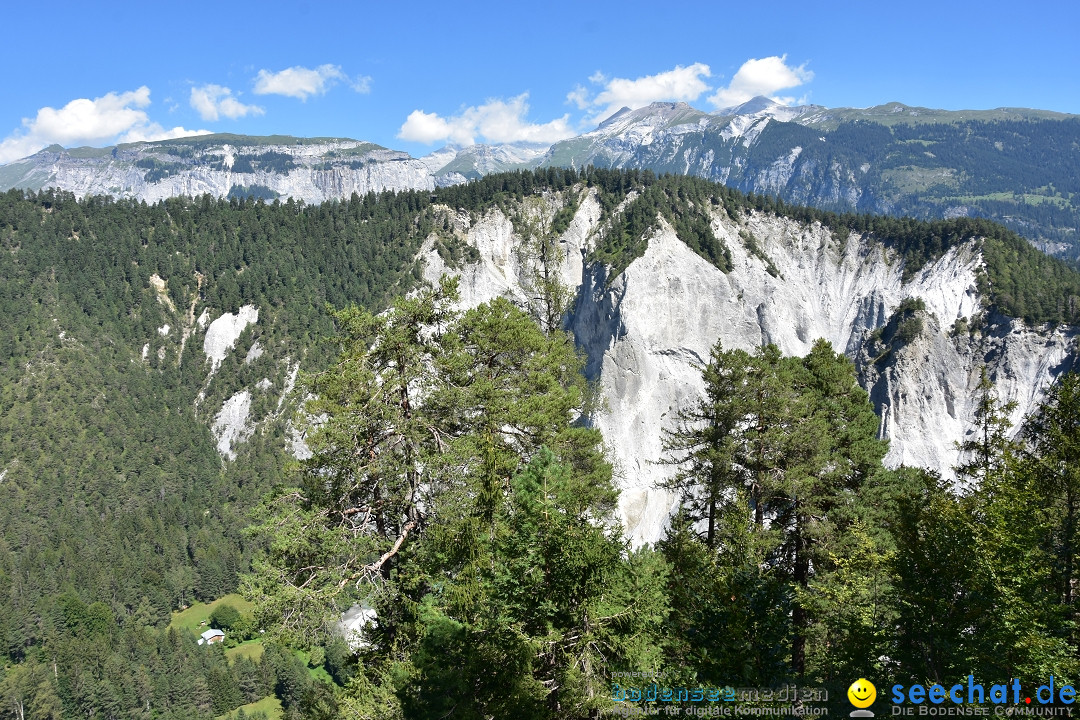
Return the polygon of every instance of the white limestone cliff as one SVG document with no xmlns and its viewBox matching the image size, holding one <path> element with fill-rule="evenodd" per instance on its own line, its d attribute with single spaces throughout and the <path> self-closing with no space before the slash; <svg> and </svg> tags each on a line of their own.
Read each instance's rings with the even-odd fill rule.
<svg viewBox="0 0 1080 720">
<path fill-rule="evenodd" d="M 960 245 L 904 280 L 904 261 L 877 242 L 854 234 L 838 239 L 826 228 L 753 212 L 742 225 L 722 215 L 713 218 L 713 230 L 732 252 L 733 269 L 725 274 L 688 248 L 662 220 L 644 253 L 613 279 L 604 267 L 582 263 L 601 214 L 592 196 L 586 198 L 562 239 L 565 279 L 577 292 L 577 303 L 567 322 L 587 358 L 587 373 L 599 382 L 605 404 L 592 420 L 604 433 L 622 490 L 620 512 L 628 533 L 637 544 L 660 538 L 676 499 L 654 486 L 673 469 L 663 463 L 663 429 L 672 428 L 678 411 L 697 401 L 703 390 L 700 371 L 717 339 L 727 348 L 751 349 L 773 342 L 787 355 L 805 355 L 818 337 L 854 358 L 859 356 L 869 333 L 884 324 L 904 298 L 921 297 L 933 322 L 927 322 L 923 337 L 904 349 L 888 368 L 863 368 L 862 380 L 883 419 L 882 432 L 891 442 L 887 465 L 917 464 L 949 475 L 958 458 L 954 444 L 971 431 L 974 414 L 973 389 L 985 362 L 1002 399 L 1018 401 L 1014 422 L 1033 408 L 1053 378 L 1068 367 L 1076 333 L 1027 328 L 1021 321 L 1002 319 L 985 333 L 948 337 L 954 321 L 975 316 L 983 305 L 975 280 L 982 261 L 974 242 Z M 448 271 L 460 274 L 462 306 L 474 306 L 501 294 L 522 301 L 523 263 L 511 222 L 496 209 L 481 217 L 460 219 L 468 241 L 479 250 L 480 262 L 456 271 L 449 269 L 430 245 L 424 251 L 429 281 Z M 771 276 L 765 261 L 747 250 L 739 233 L 750 232 L 778 273 Z"/>
<path fill-rule="evenodd" d="M 966 331 L 954 334 L 934 317 L 925 318 L 923 332 L 910 343 L 899 348 L 877 363 L 865 355 L 857 359 L 862 380 L 881 419 L 881 435 L 890 439 L 889 463 L 934 468 L 947 479 L 954 479 L 952 468 L 960 459 L 953 442 L 966 440 L 976 431 L 972 423 L 978 401 L 977 389 L 984 363 L 1000 401 L 1017 403 L 1010 419 L 1015 429 L 1039 403 L 1052 379 L 1069 370 L 1074 364 L 1077 331 L 1069 329 L 1030 329 L 1017 319 L 995 316 L 984 331 L 973 335 Z"/>
<path fill-rule="evenodd" d="M 236 313 L 224 313 L 207 326 L 203 347 L 205 356 L 212 364 L 212 371 L 217 369 L 246 327 L 258 320 L 258 309 L 252 305 L 245 305 Z"/>
<path fill-rule="evenodd" d="M 252 393 L 247 390 L 242 390 L 226 400 L 211 426 L 211 430 L 217 440 L 216 445 L 218 451 L 222 456 L 232 460 L 236 458 L 235 446 L 251 437 L 253 429 L 248 421 L 251 408 Z"/>
</svg>

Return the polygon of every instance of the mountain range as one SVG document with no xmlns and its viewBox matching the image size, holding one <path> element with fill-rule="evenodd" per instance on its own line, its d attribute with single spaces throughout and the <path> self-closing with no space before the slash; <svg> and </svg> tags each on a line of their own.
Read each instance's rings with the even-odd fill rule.
<svg viewBox="0 0 1080 720">
<path fill-rule="evenodd" d="M 697 175 L 747 192 L 771 194 L 787 202 L 835 211 L 933 218 L 976 217 L 999 221 L 1047 252 L 1072 260 L 1080 256 L 1080 117 L 1046 111 L 1010 108 L 981 111 L 943 111 L 891 103 L 866 109 L 783 106 L 761 97 L 732 108 L 709 114 L 682 103 L 657 103 L 634 110 L 623 108 L 590 132 L 549 145 L 522 144 L 447 146 L 422 157 L 347 138 L 217 135 L 98 148 L 50 147 L 28 158 L 0 167 L 0 189 L 57 187 L 81 196 L 103 194 L 153 201 L 181 195 L 294 199 L 314 203 L 385 190 L 432 189 L 476 179 L 490 173 L 548 167 L 646 169 L 654 172 Z"/>
</svg>

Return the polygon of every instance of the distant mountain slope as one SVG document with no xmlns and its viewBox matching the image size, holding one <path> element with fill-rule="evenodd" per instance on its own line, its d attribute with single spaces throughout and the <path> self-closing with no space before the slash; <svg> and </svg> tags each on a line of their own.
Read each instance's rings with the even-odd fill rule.
<svg viewBox="0 0 1080 720">
<path fill-rule="evenodd" d="M 492 146 L 447 147 L 420 159 L 370 143 L 344 138 L 298 138 L 287 136 L 260 137 L 220 134 L 164 141 L 125 144 L 109 148 L 63 148 L 55 144 L 26 159 L 0 167 L 0 189 L 39 189 L 54 187 L 81 195 L 109 195 L 119 198 L 135 198 L 151 202 L 172 197 L 208 194 L 219 197 L 291 198 L 311 203 L 388 190 L 427 190 L 502 171 L 532 168 L 543 158 L 548 146 L 531 144 Z"/>
<path fill-rule="evenodd" d="M 784 108 L 762 99 L 712 116 L 682 104 L 658 104 L 613 116 L 594 131 L 553 145 L 541 166 L 642 168 L 660 172 L 698 175 L 749 192 L 774 194 L 786 201 L 827 209 L 924 217 L 983 217 L 997 220 L 1053 253 L 1076 258 L 1080 249 L 1080 118 L 1045 112 L 1005 109 L 972 113 L 929 110 L 894 104 L 868 109 Z"/>
<path fill-rule="evenodd" d="M 360 141 L 340 138 L 257 137 L 217 135 L 99 149 L 50 147 L 29 158 L 0 167 L 0 189 L 57 187 L 80 195 L 103 194 L 154 201 L 168 197 L 208 193 L 220 197 L 294 198 L 310 203 L 391 189 L 432 189 L 475 179 L 491 173 L 545 167 L 650 169 L 655 172 L 696 175 L 748 192 L 772 194 L 790 202 L 841 212 L 860 212 L 932 218 L 981 217 L 999 221 L 1050 253 L 1072 259 L 1080 258 L 1080 117 L 1045 111 L 1009 108 L 981 111 L 943 111 L 891 103 L 866 109 L 781 106 L 765 98 L 755 98 L 741 105 L 710 114 L 681 103 L 656 103 L 636 110 L 622 109 L 589 132 L 546 147 L 534 144 L 479 145 L 443 148 L 421 158 Z"/>
<path fill-rule="evenodd" d="M 353 140 L 334 138 L 299 139 L 286 136 L 253 137 L 230 135 L 211 135 L 160 142 L 127 144 L 96 151 L 50 147 L 25 160 L 0 168 L 0 186 L 31 189 L 55 187 L 82 195 L 104 194 L 142 199 L 151 202 L 171 197 L 202 195 L 300 199 L 315 202 L 388 189 L 431 189 L 436 185 L 428 167 L 408 154 Z"/>
</svg>

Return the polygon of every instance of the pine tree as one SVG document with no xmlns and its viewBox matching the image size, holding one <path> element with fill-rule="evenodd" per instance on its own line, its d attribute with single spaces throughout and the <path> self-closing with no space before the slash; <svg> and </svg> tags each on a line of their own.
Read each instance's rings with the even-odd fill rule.
<svg viewBox="0 0 1080 720">
<path fill-rule="evenodd" d="M 1051 512 L 1052 534 L 1051 539 L 1054 557 L 1054 581 L 1072 627 L 1072 640 L 1074 647 L 1079 643 L 1076 634 L 1077 612 L 1074 585 L 1080 572 L 1077 567 L 1078 535 L 1080 528 L 1080 373 L 1070 372 L 1060 378 L 1047 392 L 1047 396 L 1033 414 L 1028 417 L 1022 429 L 1022 436 L 1028 448 L 1026 471 L 1035 475 L 1040 494 Z"/>
<path fill-rule="evenodd" d="M 1016 676 L 1069 675 L 1078 671 L 1060 631 L 1047 549 L 1051 526 L 1048 503 L 1041 502 L 1039 487 L 1041 481 L 1037 466 L 1021 462 L 1021 444 L 1011 438 L 1010 414 L 1016 403 L 1000 403 L 984 366 L 981 373 L 976 417 L 977 437 L 957 446 L 969 459 L 956 468 L 957 475 L 970 483 L 962 501 L 970 516 L 974 544 L 964 561 L 973 571 L 968 585 L 979 643 L 969 661 L 989 675 L 994 673 Z"/>
<path fill-rule="evenodd" d="M 667 462 L 676 466 L 675 473 L 662 484 L 664 488 L 678 492 L 682 503 L 682 517 L 688 521 L 687 529 L 700 520 L 706 522 L 704 542 L 711 549 L 717 548 L 717 530 L 723 506 L 728 503 L 730 493 L 746 490 L 746 480 L 735 462 L 736 440 L 746 413 L 742 396 L 751 357 L 743 351 L 725 352 L 719 340 L 710 352 L 710 361 L 702 371 L 706 395 L 696 406 L 679 412 L 676 430 L 666 432 L 664 448 Z"/>
<path fill-rule="evenodd" d="M 430 495 L 438 489 L 438 479 L 428 472 L 447 443 L 441 423 L 426 410 L 421 399 L 433 391 L 432 367 L 442 352 L 441 331 L 451 316 L 449 305 L 456 297 L 456 287 L 448 281 L 439 288 L 397 302 L 391 312 L 379 317 L 353 306 L 334 314 L 341 331 L 339 361 L 327 371 L 307 378 L 307 385 L 315 395 L 306 408 L 307 418 L 319 418 L 308 437 L 313 455 L 301 465 L 301 487 L 274 499 L 265 508 L 263 529 L 271 539 L 269 559 L 247 578 L 248 592 L 261 599 L 260 615 L 278 632 L 298 638 L 301 630 L 329 633 L 335 614 L 346 610 L 363 585 L 387 578 L 409 535 L 422 532 L 432 506 Z"/>
<path fill-rule="evenodd" d="M 975 413 L 976 437 L 957 444 L 957 449 L 967 456 L 967 460 L 955 468 L 957 475 L 973 486 L 991 490 L 993 485 L 999 482 L 1015 458 L 1019 445 L 1011 439 L 1009 430 L 1013 427 L 1009 417 L 1016 407 L 1015 400 L 1002 405 L 997 397 L 985 365 L 980 370 L 980 380 L 976 388 L 977 402 Z"/>
<path fill-rule="evenodd" d="M 561 328 L 564 314 L 569 310 L 574 295 L 561 277 L 565 255 L 559 239 L 558 217 L 554 215 L 548 194 L 526 199 L 522 210 L 516 217 L 516 228 L 524 238 L 518 249 L 518 257 L 523 269 L 522 288 L 526 294 L 530 314 L 547 334 L 551 334 Z M 577 203 L 572 202 L 565 208 L 557 212 L 561 215 L 567 209 L 573 209 Z"/>
<path fill-rule="evenodd" d="M 307 413 L 321 416 L 308 441 L 314 454 L 301 468 L 302 487 L 280 494 L 267 508 L 261 531 L 268 534 L 271 552 L 245 585 L 261 602 L 260 614 L 282 635 L 300 639 L 302 627 L 324 632 L 339 610 L 358 600 L 373 602 L 379 616 L 349 706 L 362 716 L 385 704 L 388 684 L 409 714 L 441 716 L 451 707 L 482 717 L 516 712 L 518 716 L 583 717 L 610 703 L 606 674 L 611 667 L 658 660 L 653 633 L 666 609 L 662 585 L 664 563 L 654 554 L 628 554 L 618 532 L 608 527 L 617 497 L 598 431 L 579 424 L 587 394 L 579 355 L 562 331 L 545 332 L 524 312 L 501 298 L 461 314 L 442 310 L 454 295 L 448 286 L 441 298 L 430 292 L 399 302 L 382 318 L 358 311 L 339 312 L 341 354 L 331 369 L 310 382 L 318 394 Z"/>
<path fill-rule="evenodd" d="M 689 522 L 706 521 L 705 545 L 715 551 L 726 545 L 742 546 L 761 555 L 735 558 L 734 569 L 746 562 L 767 562 L 792 594 L 790 600 L 775 599 L 775 608 L 790 602 L 790 668 L 800 679 L 807 671 L 806 641 L 814 621 L 807 608 L 821 605 L 811 598 L 812 576 L 825 572 L 843 550 L 841 541 L 847 528 L 869 512 L 858 499 L 863 489 L 880 480 L 886 445 L 876 438 L 877 421 L 865 392 L 856 385 L 852 364 L 823 341 L 818 341 L 807 358 L 784 358 L 776 346 L 764 346 L 755 355 L 715 347 L 705 370 L 706 397 L 696 408 L 680 417 L 680 428 L 669 437 L 668 448 L 679 468 L 669 486 L 681 490 Z M 717 518 L 736 523 L 746 521 L 751 540 L 734 541 L 740 533 L 717 534 Z"/>
<path fill-rule="evenodd" d="M 943 682 L 973 670 L 973 660 L 983 639 L 970 631 L 979 621 L 978 591 L 974 582 L 978 569 L 972 561 L 977 551 L 977 534 L 971 515 L 962 498 L 953 494 L 939 476 L 911 469 L 915 477 L 909 492 L 897 500 L 897 516 L 891 526 L 897 547 L 894 563 L 897 614 L 895 646 L 891 656 L 897 664 L 896 672 L 906 678 Z"/>
</svg>

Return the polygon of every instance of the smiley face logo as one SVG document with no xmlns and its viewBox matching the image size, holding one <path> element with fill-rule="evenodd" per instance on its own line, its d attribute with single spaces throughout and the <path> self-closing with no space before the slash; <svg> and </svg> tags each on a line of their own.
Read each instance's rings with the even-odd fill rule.
<svg viewBox="0 0 1080 720">
<path fill-rule="evenodd" d="M 850 685 L 847 692 L 848 698 L 852 705 L 857 708 L 864 709 L 872 705 L 876 698 L 876 689 L 874 685 L 864 678 L 860 678 Z"/>
</svg>

